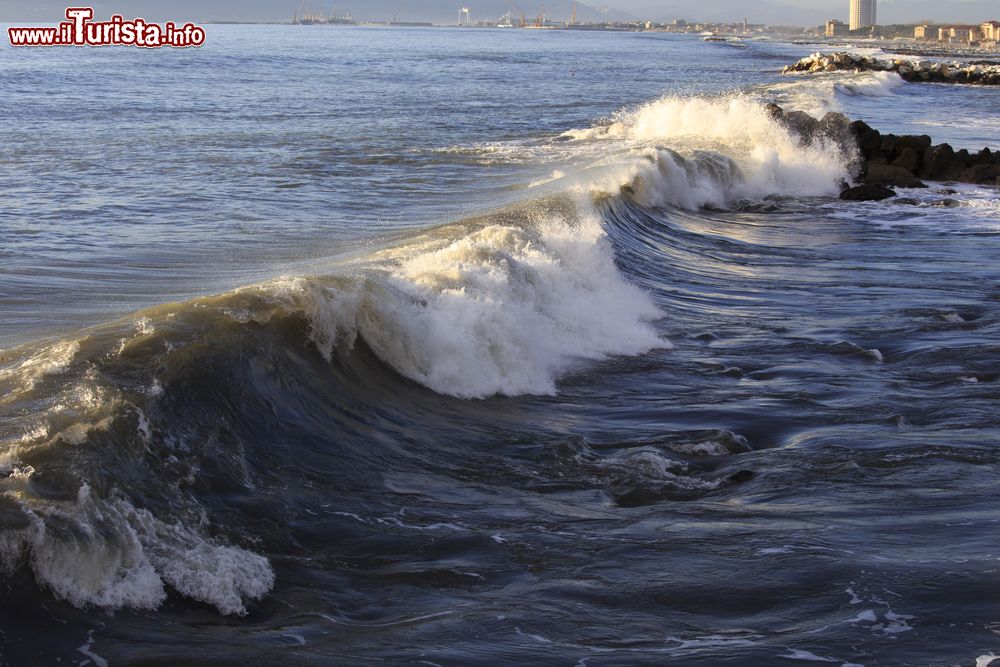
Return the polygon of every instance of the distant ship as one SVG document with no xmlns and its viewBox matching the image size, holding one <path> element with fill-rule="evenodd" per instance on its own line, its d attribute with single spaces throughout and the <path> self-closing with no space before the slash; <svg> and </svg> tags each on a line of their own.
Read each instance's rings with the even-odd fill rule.
<svg viewBox="0 0 1000 667">
<path fill-rule="evenodd" d="M 302 6 L 306 2 L 303 0 L 293 18 L 293 24 L 298 25 L 356 25 L 349 12 L 342 16 L 335 15 L 336 9 L 327 16 L 317 13 L 301 13 Z"/>
</svg>

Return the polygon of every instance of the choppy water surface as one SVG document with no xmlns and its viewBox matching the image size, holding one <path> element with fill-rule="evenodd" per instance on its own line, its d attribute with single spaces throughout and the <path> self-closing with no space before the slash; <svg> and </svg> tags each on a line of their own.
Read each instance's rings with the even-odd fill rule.
<svg viewBox="0 0 1000 667">
<path fill-rule="evenodd" d="M 985 664 L 1000 648 L 997 482 L 1000 357 L 1000 192 L 994 188 L 932 184 L 907 203 L 845 204 L 835 198 L 853 157 L 831 142 L 803 143 L 763 113 L 766 100 L 816 113 L 839 109 L 886 132 L 924 132 L 962 147 L 1000 146 L 996 90 L 912 84 L 874 74 L 780 78 L 775 72 L 810 48 L 757 41 L 737 46 L 662 35 L 515 31 L 217 27 L 203 49 L 156 54 L 117 49 L 8 51 L 2 61 L 0 251 L 0 566 L 0 658 L 13 664 L 191 662 L 498 664 Z"/>
</svg>

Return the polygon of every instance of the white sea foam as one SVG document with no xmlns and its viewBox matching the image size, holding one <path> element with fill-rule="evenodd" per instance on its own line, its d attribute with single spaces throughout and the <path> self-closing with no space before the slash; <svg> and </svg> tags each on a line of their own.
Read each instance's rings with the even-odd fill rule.
<svg viewBox="0 0 1000 667">
<path fill-rule="evenodd" d="M 888 97 L 893 95 L 907 83 L 895 72 L 866 72 L 862 73 L 839 71 L 828 73 L 811 74 L 808 78 L 798 78 L 791 82 L 778 83 L 767 88 L 768 96 L 785 108 L 804 111 L 816 117 L 820 117 L 830 111 L 843 111 L 840 97 L 844 95 L 866 97 Z"/>
<path fill-rule="evenodd" d="M 832 663 L 838 662 L 839 661 L 833 658 L 820 656 L 808 651 L 797 649 L 788 649 L 788 653 L 777 656 L 783 659 L 813 662 Z"/>
<path fill-rule="evenodd" d="M 12 400 L 30 391 L 45 377 L 62 373 L 76 356 L 80 349 L 79 341 L 68 339 L 43 348 L 25 359 L 19 359 L 19 362 L 0 368 L 0 395 L 7 394 L 0 399 L 0 403 Z"/>
<path fill-rule="evenodd" d="M 94 630 L 89 630 L 88 635 L 87 642 L 76 649 L 77 651 L 93 661 L 96 667 L 108 667 L 108 662 L 102 657 L 92 651 Z M 86 664 L 85 662 L 80 664 Z"/>
<path fill-rule="evenodd" d="M 575 223 L 548 218 L 520 227 L 495 224 L 454 234 L 447 230 L 373 256 L 371 265 L 357 280 L 294 280 L 275 285 L 275 293 L 296 293 L 312 323 L 312 336 L 318 348 L 329 357 L 337 345 L 351 346 L 359 335 L 380 359 L 403 375 L 438 392 L 464 398 L 478 398 L 492 395 L 553 394 L 557 378 L 582 360 L 600 360 L 613 355 L 634 355 L 671 344 L 659 338 L 650 323 L 663 315 L 645 293 L 625 281 L 614 265 L 612 249 L 594 212 L 585 212 Z"/>
<path fill-rule="evenodd" d="M 58 596 L 79 607 L 155 609 L 165 600 L 167 584 L 183 595 L 214 605 L 224 614 L 245 614 L 244 600 L 261 598 L 273 586 L 274 576 L 267 559 L 239 548 L 221 544 L 179 524 L 168 524 L 121 499 L 103 500 L 93 497 L 88 486 L 83 485 L 75 502 L 35 502 L 22 504 L 22 509 L 29 520 L 28 528 L 0 532 L 0 564 L 8 571 L 26 560 L 38 581 Z"/>
<path fill-rule="evenodd" d="M 841 206 L 838 202 L 823 206 L 822 215 L 833 218 L 860 222 L 886 228 L 913 227 L 929 228 L 943 232 L 964 234 L 970 232 L 996 233 L 1000 228 L 1000 197 L 995 187 L 948 183 L 949 191 L 930 189 L 897 189 L 897 193 L 917 202 L 905 205 L 892 198 L 879 202 L 873 202 L 852 206 Z"/>
<path fill-rule="evenodd" d="M 844 79 L 835 83 L 839 90 L 848 94 L 869 97 L 887 97 L 895 94 L 896 90 L 907 84 L 897 72 L 867 72 L 862 74 L 848 73 Z"/>
<path fill-rule="evenodd" d="M 773 195 L 810 196 L 833 195 L 838 192 L 838 180 L 847 178 L 849 157 L 833 142 L 822 138 L 805 144 L 782 124 L 769 116 L 758 100 L 748 97 L 736 96 L 725 98 L 688 98 L 666 97 L 633 110 L 619 113 L 610 125 L 570 131 L 565 136 L 578 142 L 613 144 L 620 152 L 600 166 L 597 177 L 582 186 L 614 194 L 620 185 L 630 185 L 642 203 L 649 205 L 673 205 L 693 209 L 703 207 L 727 207 L 740 200 L 762 198 Z"/>
</svg>

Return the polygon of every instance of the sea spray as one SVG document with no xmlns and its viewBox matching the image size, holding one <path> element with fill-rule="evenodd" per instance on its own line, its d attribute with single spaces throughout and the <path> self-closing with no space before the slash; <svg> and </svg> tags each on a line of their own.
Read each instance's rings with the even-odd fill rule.
<svg viewBox="0 0 1000 667">
<path fill-rule="evenodd" d="M 621 186 L 628 186 L 646 206 L 674 205 L 689 209 L 708 207 L 729 207 L 738 201 L 776 196 L 828 196 L 838 193 L 838 182 L 849 175 L 848 166 L 852 158 L 839 144 L 825 137 L 804 139 L 767 114 L 759 100 L 747 96 L 683 98 L 665 97 L 632 110 L 620 111 L 609 124 L 567 132 L 564 136 L 576 142 L 617 146 L 620 150 L 600 166 L 599 175 L 583 187 L 614 195 Z"/>
<path fill-rule="evenodd" d="M 868 72 L 860 73 L 839 71 L 819 74 L 807 79 L 771 84 L 761 91 L 771 100 L 788 109 L 800 110 L 819 118 L 830 111 L 841 112 L 845 111 L 845 98 L 859 97 L 864 98 L 886 98 L 897 94 L 906 83 L 896 72 Z"/>
<path fill-rule="evenodd" d="M 595 212 L 582 203 L 579 212 L 566 219 L 549 212 L 534 214 L 534 220 L 524 225 L 488 224 L 460 236 L 443 233 L 378 254 L 362 280 L 325 286 L 320 282 L 298 281 L 312 325 L 313 340 L 328 358 L 337 340 L 350 347 L 359 335 L 382 361 L 404 376 L 440 393 L 465 398 L 480 398 L 492 395 L 554 394 L 558 377 L 581 360 L 600 360 L 611 355 L 637 355 L 670 344 L 657 336 L 650 323 L 663 315 L 645 294 L 625 281 L 614 265 L 613 253 Z"/>
<path fill-rule="evenodd" d="M 259 599 L 271 589 L 275 577 L 266 558 L 241 549 L 207 539 L 191 528 L 158 520 L 149 511 L 138 509 L 122 498 L 103 500 L 95 497 L 87 484 L 82 484 L 74 501 L 22 501 L 21 506 L 26 523 L 18 529 L 5 529 L 0 537 L 0 570 L 11 572 L 23 559 L 28 562 L 37 581 L 57 596 L 79 607 L 98 606 L 107 609 L 133 608 L 154 609 L 166 599 L 165 585 L 169 584 L 182 595 L 214 605 L 222 614 L 244 614 L 244 599 Z M 25 484 L 34 471 L 28 469 L 7 479 Z M 0 489 L 10 491 L 9 482 Z"/>
</svg>

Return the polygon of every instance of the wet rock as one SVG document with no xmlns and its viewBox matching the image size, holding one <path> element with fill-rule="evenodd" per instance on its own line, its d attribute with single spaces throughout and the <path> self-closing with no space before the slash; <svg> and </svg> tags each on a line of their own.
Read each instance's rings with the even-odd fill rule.
<svg viewBox="0 0 1000 667">
<path fill-rule="evenodd" d="M 777 104 L 769 104 L 764 108 L 770 116 L 780 120 L 788 129 L 806 142 L 822 136 L 838 143 L 851 161 L 861 160 L 849 166 L 855 178 L 869 184 L 896 187 L 919 188 L 927 187 L 922 179 L 941 181 L 958 181 L 984 185 L 1000 185 L 1000 154 L 985 148 L 974 154 L 965 149 L 955 151 L 949 144 L 933 145 L 929 135 L 884 135 L 861 120 L 850 121 L 844 114 L 828 113 L 820 121 L 801 111 L 786 112 Z M 841 191 L 852 191 L 845 199 L 868 196 L 841 182 Z M 934 68 L 929 62 L 926 68 Z"/>
<path fill-rule="evenodd" d="M 890 135 L 882 135 L 881 142 L 879 148 L 880 152 L 887 154 L 894 152 L 898 138 L 896 135 L 888 134 Z"/>
<path fill-rule="evenodd" d="M 895 196 L 895 191 L 877 183 L 866 183 L 861 185 L 849 188 L 840 193 L 840 199 L 852 201 L 874 201 L 883 200 Z"/>
<path fill-rule="evenodd" d="M 831 72 L 840 70 L 857 71 L 892 71 L 897 73 L 905 80 L 911 82 L 936 82 L 960 84 L 989 85 L 1000 85 L 1000 65 L 994 64 L 932 63 L 927 61 L 913 62 L 899 59 L 893 60 L 885 60 L 866 56 L 856 57 L 846 53 L 825 54 L 815 53 L 781 70 L 783 74 L 802 72 Z"/>
<path fill-rule="evenodd" d="M 781 121 L 784 117 L 784 110 L 778 105 L 774 103 L 767 103 L 764 108 L 766 114 L 772 118 Z"/>
<path fill-rule="evenodd" d="M 927 135 L 904 135 L 897 138 L 897 148 L 901 150 L 909 148 L 922 157 L 927 150 L 931 147 L 932 143 L 931 137 Z"/>
<path fill-rule="evenodd" d="M 846 115 L 836 112 L 829 112 L 820 119 L 816 129 L 818 133 L 839 141 L 844 138 L 853 137 L 852 124 L 850 120 Z"/>
<path fill-rule="evenodd" d="M 957 180 L 969 183 L 988 185 L 994 185 L 1000 176 L 1000 164 L 976 164 L 962 171 Z"/>
<path fill-rule="evenodd" d="M 862 155 L 866 160 L 870 160 L 880 155 L 882 137 L 878 131 L 868 128 L 866 132 L 857 134 L 857 140 L 859 149 Z"/>
<path fill-rule="evenodd" d="M 940 207 L 945 208 L 956 208 L 961 206 L 960 202 L 953 199 L 947 198 L 933 203 L 932 206 Z"/>
<path fill-rule="evenodd" d="M 875 130 L 862 120 L 856 120 L 851 123 L 851 127 L 856 136 L 860 136 L 868 133 L 875 132 Z"/>
<path fill-rule="evenodd" d="M 920 178 L 934 179 L 941 178 L 947 171 L 951 170 L 956 162 L 955 152 L 949 144 L 942 144 L 928 149 L 923 158 L 919 174 Z"/>
<path fill-rule="evenodd" d="M 925 183 L 916 178 L 911 172 L 905 169 L 895 166 L 883 164 L 876 164 L 869 162 L 865 179 L 867 183 L 874 183 L 891 186 L 910 188 L 920 188 L 927 187 Z"/>
<path fill-rule="evenodd" d="M 893 204 L 914 206 L 919 206 L 920 202 L 914 198 L 897 198 L 893 200 Z"/>
<path fill-rule="evenodd" d="M 1000 155 L 996 155 L 987 147 L 983 149 L 975 156 L 974 161 L 979 164 L 990 164 L 996 162 Z"/>
<path fill-rule="evenodd" d="M 921 164 L 921 156 L 917 151 L 906 145 L 902 150 L 897 158 L 892 161 L 891 165 L 911 173 L 915 173 L 919 168 Z"/>
<path fill-rule="evenodd" d="M 817 135 L 825 138 L 836 144 L 847 157 L 854 161 L 858 154 L 858 145 L 854 129 L 850 120 L 846 115 L 836 112 L 829 112 L 820 119 L 816 128 Z"/>
<path fill-rule="evenodd" d="M 819 121 L 803 111 L 791 111 L 784 114 L 783 121 L 786 126 L 794 133 L 806 141 L 810 140 L 815 135 L 819 125 Z"/>
</svg>

